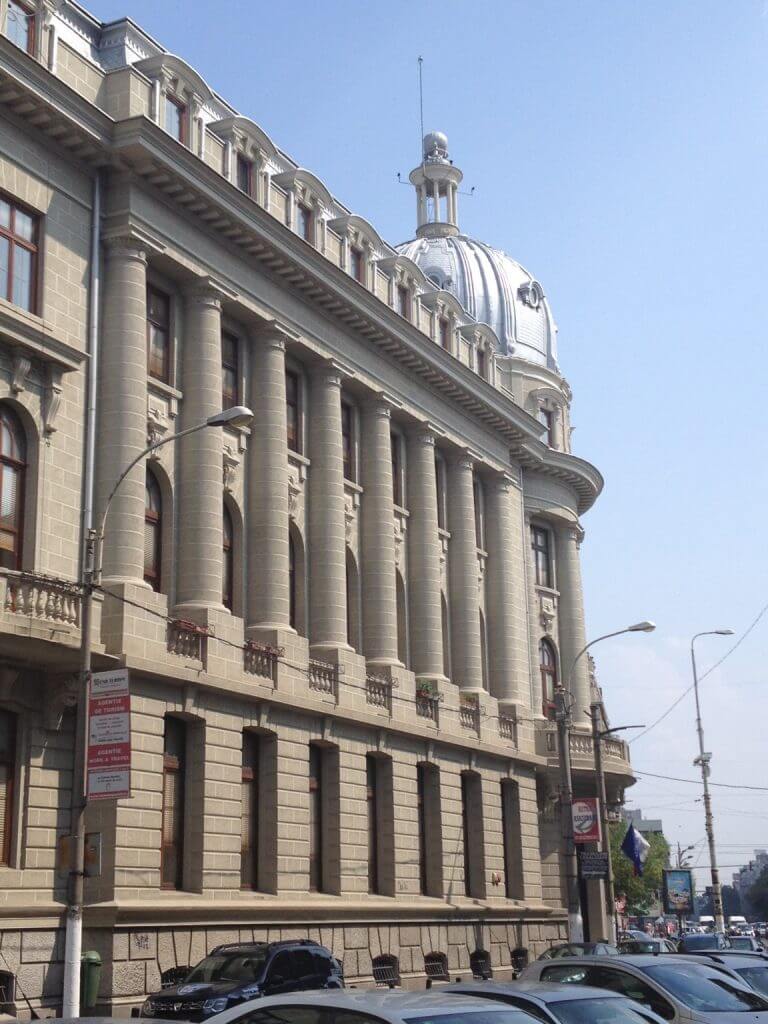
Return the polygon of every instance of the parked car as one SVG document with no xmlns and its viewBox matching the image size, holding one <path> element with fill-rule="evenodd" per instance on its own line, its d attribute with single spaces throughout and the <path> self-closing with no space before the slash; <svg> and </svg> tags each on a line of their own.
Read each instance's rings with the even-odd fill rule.
<svg viewBox="0 0 768 1024">
<path fill-rule="evenodd" d="M 585 986 L 568 987 L 560 984 L 520 980 L 516 982 L 474 982 L 458 983 L 445 987 L 440 991 L 495 1000 L 527 1011 L 543 1024 L 646 1024 L 650 1020 L 662 1024 L 661 1018 L 646 1011 L 642 1012 L 627 998 L 616 992 Z"/>
<path fill-rule="evenodd" d="M 678 943 L 678 952 L 683 953 L 695 952 L 703 950 L 722 950 L 730 948 L 730 940 L 722 933 L 713 932 L 704 934 L 685 935 Z"/>
<path fill-rule="evenodd" d="M 631 954 L 648 953 L 652 954 L 669 953 L 677 953 L 677 944 L 668 939 L 660 938 L 650 938 L 628 940 L 620 942 L 618 947 L 621 954 Z"/>
<path fill-rule="evenodd" d="M 536 961 L 522 972 L 521 977 L 526 980 L 554 981 L 569 985 L 585 985 L 609 989 L 635 1001 L 664 1019 L 678 1024 L 695 1021 L 705 1024 L 737 1024 L 745 1020 L 744 1013 L 751 1012 L 750 1020 L 768 1024 L 768 1000 L 713 964 L 679 956 L 663 956 L 635 955 L 615 958 L 589 957 L 551 962 Z"/>
<path fill-rule="evenodd" d="M 729 936 L 730 948 L 744 952 L 763 952 L 763 946 L 756 938 L 746 935 Z"/>
<path fill-rule="evenodd" d="M 216 947 L 178 983 L 150 995 L 142 1005 L 141 1016 L 200 1022 L 231 1007 L 264 995 L 275 995 L 311 989 L 342 988 L 344 984 L 342 966 L 328 949 L 311 940 L 295 940 L 269 943 L 257 942 L 228 944 Z"/>
<path fill-rule="evenodd" d="M 268 997 L 234 1007 L 217 1015 L 214 1024 L 297 1024 L 407 1024 L 539 1024 L 534 1018 L 522 1010 L 509 1006 L 489 1005 L 488 1001 L 468 996 L 446 995 L 443 989 L 414 992 L 381 990 L 349 989 L 342 991 Z"/>
<path fill-rule="evenodd" d="M 768 999 L 768 955 L 764 954 L 744 953 L 733 950 L 726 950 L 718 952 L 689 954 L 697 958 L 704 958 L 709 962 L 730 973 Z"/>
<path fill-rule="evenodd" d="M 619 955 L 619 948 L 607 942 L 597 942 L 595 943 L 570 943 L 560 944 L 550 947 L 537 958 L 543 960 L 585 955 Z"/>
</svg>

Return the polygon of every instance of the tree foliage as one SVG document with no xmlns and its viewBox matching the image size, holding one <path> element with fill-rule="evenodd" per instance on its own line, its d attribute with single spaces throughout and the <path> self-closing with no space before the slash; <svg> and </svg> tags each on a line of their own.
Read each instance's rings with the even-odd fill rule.
<svg viewBox="0 0 768 1024">
<path fill-rule="evenodd" d="M 723 906 L 723 913 L 726 919 L 730 916 L 744 914 L 741 898 L 739 892 L 730 885 L 723 885 L 721 890 Z M 708 886 L 706 891 L 697 904 L 699 914 L 714 916 L 714 905 L 711 888 Z"/>
<path fill-rule="evenodd" d="M 615 891 L 617 897 L 626 893 L 628 912 L 632 914 L 646 914 L 661 896 L 663 879 L 662 871 L 668 864 L 669 846 L 663 835 L 651 834 L 644 836 L 650 845 L 642 877 L 635 877 L 633 864 L 621 851 L 620 847 L 628 828 L 627 822 L 619 822 L 610 824 L 610 839 Z"/>
<path fill-rule="evenodd" d="M 755 882 L 750 888 L 747 893 L 747 898 L 751 907 L 755 912 L 760 920 L 768 919 L 768 867 L 762 869 L 762 871 Z"/>
</svg>

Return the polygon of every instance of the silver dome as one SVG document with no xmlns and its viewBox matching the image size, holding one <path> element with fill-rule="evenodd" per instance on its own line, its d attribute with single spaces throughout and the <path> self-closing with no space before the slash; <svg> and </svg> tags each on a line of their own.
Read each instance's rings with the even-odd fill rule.
<svg viewBox="0 0 768 1024">
<path fill-rule="evenodd" d="M 557 370 L 556 327 L 541 285 L 521 265 L 499 250 L 461 234 L 438 237 L 421 237 L 398 246 L 399 252 L 413 260 L 435 285 L 452 293 L 473 318 L 490 326 L 498 337 L 501 353 L 515 356 Z"/>
</svg>

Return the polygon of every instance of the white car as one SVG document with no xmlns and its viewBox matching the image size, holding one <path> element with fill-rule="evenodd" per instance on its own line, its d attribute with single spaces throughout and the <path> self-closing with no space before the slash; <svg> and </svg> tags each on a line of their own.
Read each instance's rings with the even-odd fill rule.
<svg viewBox="0 0 768 1024">
<path fill-rule="evenodd" d="M 664 956 L 646 955 L 625 955 L 618 958 L 586 957 L 555 961 L 536 961 L 521 972 L 521 979 L 557 982 L 570 985 L 586 985 L 615 991 L 644 1006 L 666 1020 L 681 1024 L 696 1022 L 703 1024 L 768 1024 L 768 1000 L 713 965 L 669 954 Z"/>
</svg>

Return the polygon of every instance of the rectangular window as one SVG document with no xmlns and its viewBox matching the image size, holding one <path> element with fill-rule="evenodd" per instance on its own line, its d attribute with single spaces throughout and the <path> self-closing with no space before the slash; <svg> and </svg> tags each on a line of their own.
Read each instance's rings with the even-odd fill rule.
<svg viewBox="0 0 768 1024">
<path fill-rule="evenodd" d="M 296 231 L 306 242 L 313 243 L 313 219 L 311 209 L 302 203 L 296 203 Z"/>
<path fill-rule="evenodd" d="M 147 288 L 147 338 L 148 370 L 149 376 L 166 383 L 170 380 L 170 296 L 152 287 Z"/>
<path fill-rule="evenodd" d="M 228 409 L 238 405 L 240 396 L 239 391 L 239 340 L 235 335 L 224 332 L 222 336 L 222 409 Z"/>
<path fill-rule="evenodd" d="M 289 370 L 285 374 L 286 397 L 287 443 L 289 450 L 300 453 L 302 448 L 301 439 L 300 402 L 300 379 L 298 374 Z"/>
<path fill-rule="evenodd" d="M 250 196 L 252 191 L 253 163 L 239 152 L 236 157 L 236 181 L 238 189 Z"/>
<path fill-rule="evenodd" d="M 324 865 L 323 856 L 323 750 L 315 744 L 310 744 L 309 751 L 309 889 L 313 892 L 322 892 L 324 883 L 323 870 Z"/>
<path fill-rule="evenodd" d="M 445 318 L 440 318 L 438 323 L 439 339 L 439 343 L 445 350 L 449 350 L 449 321 Z"/>
<path fill-rule="evenodd" d="M 6 36 L 13 43 L 30 54 L 34 54 L 35 44 L 35 16 L 34 9 L 16 0 L 7 0 L 6 27 Z"/>
<path fill-rule="evenodd" d="M 417 767 L 417 800 L 420 892 L 424 895 L 442 897 L 442 827 L 441 823 L 439 770 L 434 764 L 420 763 Z"/>
<path fill-rule="evenodd" d="M 187 727 L 183 721 L 169 716 L 165 720 L 163 767 L 161 874 L 161 887 L 179 890 L 183 888 L 185 783 Z"/>
<path fill-rule="evenodd" d="M 475 522 L 476 544 L 480 549 L 485 549 L 484 493 L 482 483 L 478 478 L 475 478 L 473 484 L 473 493 Z"/>
<path fill-rule="evenodd" d="M 400 315 L 410 321 L 411 313 L 411 301 L 409 289 L 404 285 L 398 285 L 397 290 L 397 310 Z"/>
<path fill-rule="evenodd" d="M 502 822 L 505 874 L 505 894 L 508 899 L 524 899 L 524 889 L 522 863 L 522 849 L 519 789 L 518 783 L 510 779 L 503 779 L 501 783 Z"/>
<path fill-rule="evenodd" d="M 0 714 L 0 864 L 9 865 L 11 861 L 11 853 L 16 772 L 16 741 L 17 719 L 14 714 L 3 710 Z"/>
<path fill-rule="evenodd" d="M 396 506 L 403 507 L 404 503 L 403 486 L 403 477 L 401 455 L 402 448 L 400 435 L 391 432 L 391 458 L 393 485 L 393 501 Z"/>
<path fill-rule="evenodd" d="M 476 351 L 476 365 L 478 374 L 485 379 L 487 378 L 487 355 L 484 348 L 478 348 Z"/>
<path fill-rule="evenodd" d="M 435 457 L 435 469 L 437 496 L 437 508 L 438 528 L 442 530 L 446 529 L 447 516 L 446 501 L 446 469 L 445 464 L 442 458 Z"/>
<path fill-rule="evenodd" d="M 545 430 L 543 440 L 550 447 L 554 447 L 553 441 L 554 437 L 554 416 L 553 411 L 540 407 L 538 411 L 537 417 L 540 423 L 544 424 Z"/>
<path fill-rule="evenodd" d="M 355 280 L 362 284 L 365 284 L 365 268 L 364 255 L 361 249 L 354 247 L 350 247 L 350 271 Z"/>
<path fill-rule="evenodd" d="M 354 408 L 348 403 L 342 401 L 341 409 L 344 479 L 356 482 L 354 439 Z"/>
<path fill-rule="evenodd" d="M 0 197 L 0 296 L 14 305 L 30 312 L 36 312 L 36 295 L 38 260 L 38 218 L 4 197 Z"/>
<path fill-rule="evenodd" d="M 260 738 L 255 733 L 244 732 L 243 736 L 241 792 L 242 796 L 241 819 L 241 888 L 247 890 L 256 890 L 260 889 L 259 866 L 259 772 Z"/>
<path fill-rule="evenodd" d="M 380 893 L 378 843 L 378 828 L 379 824 L 378 803 L 379 799 L 378 786 L 377 759 L 369 753 L 366 757 L 366 788 L 368 843 L 368 891 L 372 894 Z"/>
<path fill-rule="evenodd" d="M 550 535 L 547 529 L 533 525 L 531 529 L 532 545 L 534 560 L 536 585 L 551 588 L 552 584 L 552 573 L 550 543 Z"/>
<path fill-rule="evenodd" d="M 181 101 L 166 93 L 165 100 L 165 129 L 170 135 L 181 143 L 186 145 L 187 137 L 187 108 Z"/>
<path fill-rule="evenodd" d="M 465 896 L 483 898 L 485 894 L 483 828 L 482 789 L 480 776 L 474 771 L 466 771 L 461 773 L 461 785 Z"/>
</svg>

